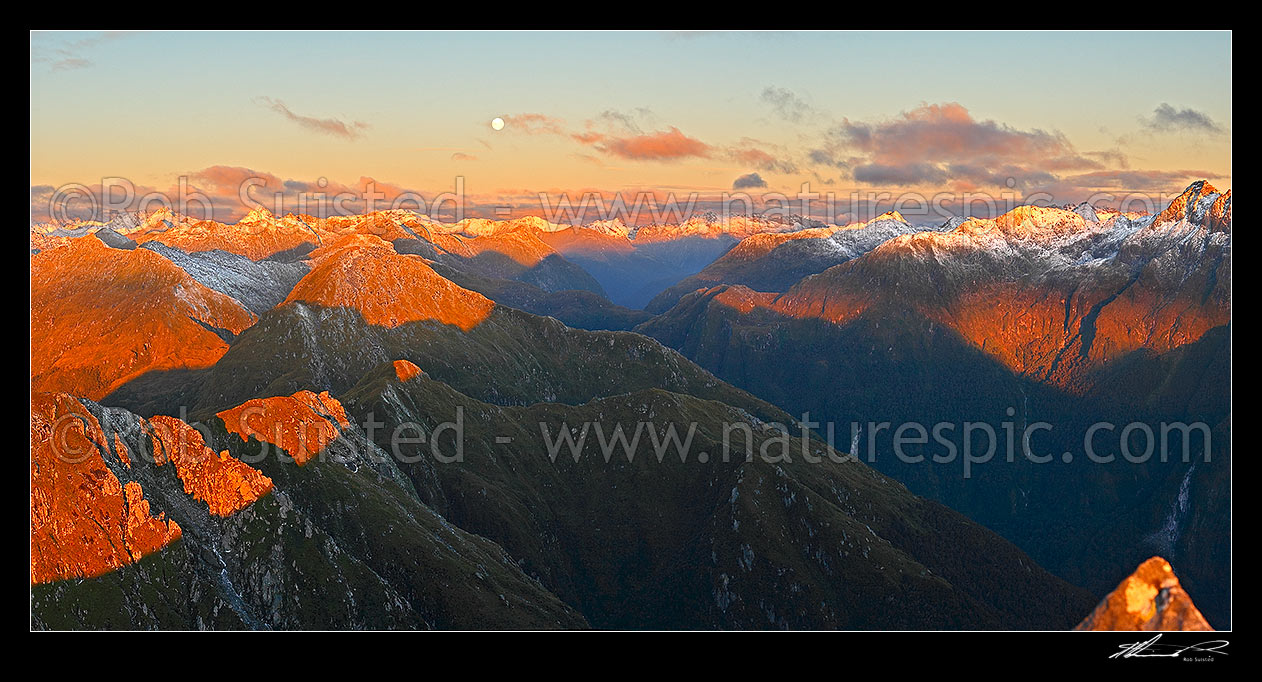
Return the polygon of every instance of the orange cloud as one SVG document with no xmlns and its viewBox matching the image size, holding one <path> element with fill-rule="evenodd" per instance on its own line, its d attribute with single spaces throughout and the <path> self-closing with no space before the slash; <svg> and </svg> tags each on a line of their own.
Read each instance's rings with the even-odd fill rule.
<svg viewBox="0 0 1262 682">
<path fill-rule="evenodd" d="M 665 160 L 692 157 L 705 157 L 710 155 L 711 147 L 698 139 L 689 137 L 676 128 L 671 126 L 670 130 L 618 138 L 614 137 L 602 136 L 593 145 L 604 152 L 622 158 L 640 160 Z"/>
<path fill-rule="evenodd" d="M 798 171 L 796 163 L 790 160 L 780 158 L 758 147 L 744 147 L 730 150 L 729 154 L 731 158 L 742 165 L 752 167 L 760 170 L 783 173 L 794 173 Z"/>
<path fill-rule="evenodd" d="M 750 165 L 765 165 L 773 163 L 776 160 L 770 154 L 760 149 L 751 149 L 734 151 L 734 158 L 738 161 Z"/>
<path fill-rule="evenodd" d="M 564 135 L 583 145 L 592 147 L 608 155 L 634 160 L 671 160 L 685 158 L 703 158 L 711 155 L 714 148 L 700 140 L 686 135 L 673 126 L 666 130 L 647 133 L 642 133 L 632 124 L 627 116 L 605 111 L 601 118 L 606 125 L 612 120 L 630 133 L 622 134 L 595 130 L 596 122 L 588 121 L 584 131 L 569 131 L 562 119 L 538 113 L 529 113 L 504 116 L 505 129 L 532 135 L 537 134 Z"/>
</svg>

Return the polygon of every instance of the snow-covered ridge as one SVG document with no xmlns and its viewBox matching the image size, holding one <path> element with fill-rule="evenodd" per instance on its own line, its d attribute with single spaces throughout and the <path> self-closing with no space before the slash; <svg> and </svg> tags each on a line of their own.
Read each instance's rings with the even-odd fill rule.
<svg viewBox="0 0 1262 682">
<path fill-rule="evenodd" d="M 658 224 L 642 226 L 632 235 L 636 241 L 663 241 L 691 237 L 713 238 L 726 235 L 740 239 L 756 234 L 794 232 L 810 228 L 829 227 L 826 223 L 796 215 L 771 217 L 738 215 L 722 216 L 711 211 L 699 216 L 694 216 L 680 223 L 674 224 Z"/>
<path fill-rule="evenodd" d="M 898 236 L 881 245 L 876 251 L 886 255 L 898 253 L 937 258 L 974 252 L 988 252 L 997 257 L 1040 256 L 1070 265 L 1116 257 L 1121 250 L 1139 248 L 1143 242 L 1166 241 L 1172 238 L 1186 240 L 1191 232 L 1202 232 L 1210 242 L 1230 242 L 1230 190 L 1222 194 L 1202 180 L 1188 188 L 1159 214 L 1149 215 L 1096 209 L 1084 204 L 1071 208 L 1021 206 L 993 219 L 979 218 L 947 221 L 939 231 L 919 231 Z"/>
<path fill-rule="evenodd" d="M 1220 193 L 1204 181 L 1197 181 L 1156 217 L 1082 205 L 1071 207 L 1019 206 L 994 219 L 953 217 L 935 229 L 915 228 L 895 210 L 866 222 L 838 226 L 799 216 L 722 216 L 711 212 L 676 223 L 629 226 L 619 218 L 594 221 L 580 226 L 554 222 L 533 215 L 510 220 L 468 218 L 452 224 L 406 209 L 385 210 L 359 215 L 322 218 L 291 214 L 278 217 L 264 208 L 256 208 L 233 224 L 182 217 L 165 206 L 149 212 L 122 213 L 106 221 L 74 221 L 36 224 L 31 227 L 33 240 L 75 238 L 106 229 L 142 242 L 156 233 L 175 232 L 197 240 L 213 240 L 218 234 L 240 237 L 286 231 L 292 242 L 305 232 L 316 245 L 328 237 L 351 232 L 373 233 L 388 239 L 408 236 L 426 238 L 439 234 L 477 238 L 522 230 L 550 233 L 572 230 L 644 243 L 682 239 L 728 237 L 740 240 L 755 236 L 806 232 L 812 237 L 828 237 L 847 231 L 879 227 L 891 228 L 905 243 L 950 250 L 997 242 L 1022 241 L 1058 249 L 1103 233 L 1126 232 L 1180 221 L 1230 231 L 1230 191 Z"/>
</svg>

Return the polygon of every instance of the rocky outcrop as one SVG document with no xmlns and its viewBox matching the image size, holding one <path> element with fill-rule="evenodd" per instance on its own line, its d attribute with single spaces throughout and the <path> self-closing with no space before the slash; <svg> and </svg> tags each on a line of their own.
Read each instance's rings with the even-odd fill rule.
<svg viewBox="0 0 1262 682">
<path fill-rule="evenodd" d="M 163 513 L 152 514 L 142 486 L 133 480 L 121 483 L 105 459 L 110 458 L 116 466 L 131 467 L 125 447 L 116 439 L 112 449 L 98 420 L 70 395 L 37 393 L 32 396 L 31 429 L 31 584 L 98 576 L 139 560 L 181 538 L 181 527 Z"/>
<path fill-rule="evenodd" d="M 350 424 L 340 403 L 326 391 L 317 394 L 307 389 L 291 395 L 250 400 L 240 406 L 217 413 L 228 431 L 239 436 L 243 442 L 254 438 L 278 447 L 290 455 L 299 467 L 320 454 Z"/>
<path fill-rule="evenodd" d="M 1170 564 L 1162 557 L 1152 557 L 1139 566 L 1134 573 L 1119 584 L 1075 630 L 1163 631 L 1207 631 L 1212 629 L 1181 585 Z"/>
<path fill-rule="evenodd" d="M 32 627 L 39 629 L 406 629 L 500 627 L 530 629 L 585 626 L 584 619 L 526 575 L 498 545 L 456 528 L 418 501 L 405 478 L 372 465 L 390 460 L 348 422 L 348 434 L 331 445 L 339 455 L 314 459 L 299 468 L 290 458 L 260 456 L 261 443 L 229 433 L 218 419 L 195 427 L 163 416 L 148 420 L 131 413 L 62 395 L 37 394 L 33 419 Z M 60 443 L 63 454 L 89 453 L 84 465 L 49 456 Z M 269 491 L 257 497 L 264 480 Z"/>
<path fill-rule="evenodd" d="M 186 494 L 206 504 L 212 516 L 226 517 L 248 506 L 273 488 L 272 480 L 257 470 L 231 456 L 227 450 L 216 452 L 206 445 L 202 433 L 188 424 L 173 417 L 158 415 L 147 421 L 154 461 L 159 467 L 169 463 L 174 466 Z"/>
<path fill-rule="evenodd" d="M 395 370 L 396 378 L 401 382 L 406 382 L 422 374 L 422 370 L 412 362 L 405 360 L 397 360 L 392 363 Z"/>
</svg>

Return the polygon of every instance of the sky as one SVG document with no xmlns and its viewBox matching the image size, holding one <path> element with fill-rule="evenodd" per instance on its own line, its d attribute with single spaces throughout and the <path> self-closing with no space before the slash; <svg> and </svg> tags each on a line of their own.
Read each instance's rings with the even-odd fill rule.
<svg viewBox="0 0 1262 682">
<path fill-rule="evenodd" d="M 560 198 L 686 195 L 715 198 L 744 192 L 757 204 L 807 191 L 843 197 L 826 212 L 840 222 L 862 203 L 885 206 L 906 196 L 950 195 L 943 202 L 965 213 L 969 193 L 1066 203 L 1119 203 L 1127 196 L 1175 194 L 1196 178 L 1231 187 L 1231 35 L 1225 32 L 37 32 L 31 34 L 31 218 L 48 219 L 75 186 L 95 194 L 99 205 L 125 194 L 205 197 L 218 218 L 240 216 L 252 201 L 291 209 L 300 194 L 381 193 L 387 203 L 405 195 L 428 201 L 459 195 L 464 213 L 489 217 L 548 213 Z"/>
</svg>

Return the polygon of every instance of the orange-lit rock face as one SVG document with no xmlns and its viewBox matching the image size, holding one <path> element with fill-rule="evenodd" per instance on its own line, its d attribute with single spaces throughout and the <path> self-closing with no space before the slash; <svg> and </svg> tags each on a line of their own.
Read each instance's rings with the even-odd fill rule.
<svg viewBox="0 0 1262 682">
<path fill-rule="evenodd" d="M 462 288 L 439 275 L 420 256 L 398 254 L 390 244 L 375 236 L 347 235 L 313 252 L 310 261 L 312 269 L 296 286 L 282 305 L 295 302 L 305 302 L 330 307 L 345 307 L 357 309 L 370 324 L 392 328 L 415 321 L 433 320 L 468 331 L 485 319 L 494 307 L 494 303 L 480 294 Z"/>
<path fill-rule="evenodd" d="M 1135 351 L 1167 352 L 1200 339 L 1207 331 L 1230 322 L 1230 256 L 1228 235 L 1230 228 L 1230 201 L 1197 182 L 1159 218 L 1161 224 L 1144 228 L 1123 242 L 1115 257 L 1095 259 L 1077 255 L 1109 228 L 1089 222 L 1076 212 L 1053 208 L 1020 207 L 994 220 L 972 219 L 947 232 L 923 232 L 893 237 L 865 256 L 806 279 L 767 305 L 780 314 L 847 324 L 878 304 L 909 310 L 951 330 L 1016 373 L 1047 381 L 1074 392 L 1085 388 L 1092 370 Z"/>
<path fill-rule="evenodd" d="M 940 321 L 949 320 L 948 324 L 974 345 L 987 353 L 1015 372 L 1043 376 L 1049 372 L 1065 347 L 1071 342 L 1076 322 L 1090 307 L 1076 291 L 1067 305 L 1061 289 L 1026 289 L 1007 283 L 997 283 L 966 292 L 957 299 L 948 312 L 934 316 Z M 1067 309 L 1073 317 L 1074 325 L 1065 320 Z"/>
<path fill-rule="evenodd" d="M 302 220 L 321 236 L 324 243 L 331 243 L 348 234 L 356 234 L 379 237 L 389 243 L 401 239 L 420 239 L 429 242 L 439 249 L 463 256 L 471 255 L 465 245 L 466 240 L 445 231 L 451 226 L 422 219 L 408 210 L 384 210 L 357 216 L 333 216 L 323 219 L 301 216 Z"/>
<path fill-rule="evenodd" d="M 1230 309 L 1181 296 L 1160 297 L 1151 290 L 1133 286 L 1113 298 L 1113 290 L 1103 287 L 1074 287 L 1013 282 L 981 283 L 957 292 L 946 301 L 901 301 L 922 315 L 950 329 L 1015 372 L 1044 379 L 1071 390 L 1075 388 L 1081 370 L 1141 349 L 1162 353 L 1195 341 L 1211 329 L 1230 322 Z M 865 313 L 876 299 L 855 287 L 837 287 L 822 281 L 818 286 L 803 286 L 767 305 L 792 317 L 815 317 L 843 325 Z"/>
<path fill-rule="evenodd" d="M 1102 309 L 1095 323 L 1097 343 L 1091 350 L 1092 359 L 1109 359 L 1127 352 L 1143 348 L 1164 352 L 1195 341 L 1211 329 L 1230 322 L 1230 307 L 1209 305 L 1198 298 L 1179 296 L 1171 298 L 1157 296 L 1151 289 L 1131 289 L 1124 292 Z"/>
<path fill-rule="evenodd" d="M 1231 190 L 1228 190 L 1215 200 L 1211 207 L 1209 216 L 1211 229 L 1222 231 L 1230 231 L 1231 221 Z"/>
<path fill-rule="evenodd" d="M 225 452 L 217 454 L 206 445 L 200 432 L 179 419 L 158 415 L 148 421 L 154 460 L 160 466 L 172 463 L 183 485 L 185 493 L 207 504 L 211 513 L 218 516 L 227 516 L 248 506 L 273 488 L 271 479 Z"/>
<path fill-rule="evenodd" d="M 739 311 L 743 314 L 748 314 L 757 308 L 769 308 L 775 298 L 775 294 L 754 291 L 744 286 L 735 285 L 712 288 L 705 293 L 709 293 L 719 289 L 713 300 L 720 304 Z"/>
<path fill-rule="evenodd" d="M 126 467 L 130 468 L 131 465 L 130 454 L 126 446 L 121 439 L 119 434 L 115 433 L 113 441 L 114 443 L 114 452 Z"/>
<path fill-rule="evenodd" d="M 104 458 L 112 456 L 99 422 L 73 397 L 63 394 L 36 393 L 32 396 L 31 433 L 31 584 L 71 578 L 93 577 L 132 563 L 181 537 L 181 528 L 162 514 L 153 516 L 140 484 L 131 481 L 123 485 L 107 466 Z"/>
<path fill-rule="evenodd" d="M 220 250 L 258 260 L 309 244 L 318 244 L 318 236 L 301 219 L 293 216 L 277 218 L 265 210 L 257 209 L 235 224 L 230 225 L 208 220 L 192 222 L 164 223 L 146 228 L 130 235 L 138 244 L 153 240 L 189 252 Z"/>
<path fill-rule="evenodd" d="M 1207 631 L 1212 629 L 1180 584 L 1169 563 L 1160 557 L 1152 557 L 1139 566 L 1133 574 L 1121 582 L 1116 589 L 1104 598 L 1092 613 L 1077 626 L 1076 630 L 1163 631 Z"/>
<path fill-rule="evenodd" d="M 1074 212 L 1056 208 L 1033 206 L 1020 206 L 1000 216 L 993 221 L 994 226 L 1006 234 L 1020 238 L 1060 235 L 1080 231 L 1086 228 L 1086 221 L 1082 216 Z M 965 225 L 977 225 L 987 221 L 968 221 Z"/>
<path fill-rule="evenodd" d="M 126 382 L 148 371 L 208 367 L 227 351 L 227 344 L 207 326 L 239 333 L 256 321 L 256 317 L 230 298 L 201 285 L 168 260 L 146 249 L 120 250 L 107 247 L 98 239 L 83 236 L 62 247 L 37 254 L 31 257 L 31 295 L 32 389 L 36 391 L 60 391 L 98 400 Z"/>
<path fill-rule="evenodd" d="M 826 320 L 836 324 L 843 324 L 856 318 L 868 309 L 873 300 L 873 296 L 865 294 L 850 287 L 833 285 L 838 271 L 849 267 L 847 263 L 819 275 L 805 279 L 785 294 L 774 300 L 770 305 L 775 311 L 791 317 L 802 318 L 816 318 Z"/>
<path fill-rule="evenodd" d="M 237 434 L 245 441 L 252 437 L 280 448 L 290 455 L 300 467 L 324 450 L 340 433 L 339 428 L 349 427 L 349 421 L 341 404 L 326 391 L 318 394 L 305 390 L 292 395 L 250 400 L 240 406 L 218 413 L 229 432 Z"/>
<path fill-rule="evenodd" d="M 407 360 L 396 360 L 393 364 L 396 374 L 396 378 L 401 382 L 405 382 L 422 374 L 421 369 L 413 363 Z"/>
<path fill-rule="evenodd" d="M 1200 204 L 1210 195 L 1220 193 L 1206 181 L 1197 181 L 1174 200 L 1153 219 L 1152 226 L 1158 226 L 1165 223 L 1182 221 L 1196 222 Z M 1229 192 L 1218 198 L 1212 205 L 1208 217 L 1211 224 L 1217 221 L 1230 220 L 1230 196 Z"/>
<path fill-rule="evenodd" d="M 415 229 L 410 233 L 408 228 L 419 226 L 419 222 L 412 214 L 402 211 L 381 211 L 358 216 L 331 216 L 327 219 L 310 221 L 311 226 L 318 232 L 329 233 L 325 236 L 335 239 L 346 234 L 359 234 L 376 236 L 387 241 L 402 239 L 415 238 Z"/>
<path fill-rule="evenodd" d="M 1108 361 L 1142 348 L 1162 353 L 1197 339 L 1212 327 L 1229 322 L 1228 312 L 1189 301 L 1161 301 L 1143 289 L 1130 288 L 1111 301 L 1112 289 L 1101 287 L 1026 286 L 1010 282 L 984 286 L 962 293 L 947 311 L 933 311 L 930 316 L 960 333 L 963 337 L 1016 372 L 1045 378 L 1065 387 L 1072 387 L 1076 372 L 1089 365 Z"/>
</svg>

